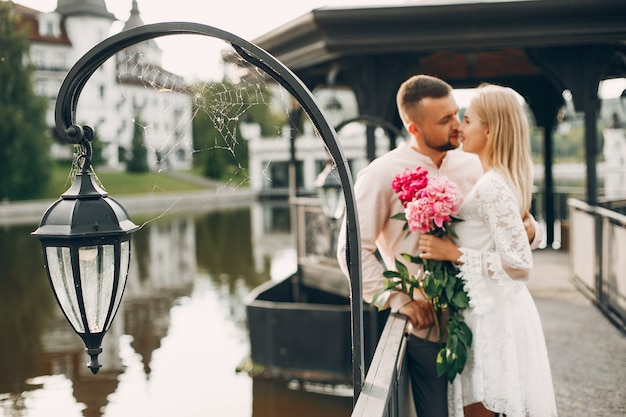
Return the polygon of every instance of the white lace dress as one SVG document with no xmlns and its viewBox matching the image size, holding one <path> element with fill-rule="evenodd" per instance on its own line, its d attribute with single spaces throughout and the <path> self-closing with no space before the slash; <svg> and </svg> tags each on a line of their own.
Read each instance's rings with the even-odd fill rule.
<svg viewBox="0 0 626 417">
<path fill-rule="evenodd" d="M 449 390 L 450 402 L 450 416 L 459 417 L 463 416 L 462 406 L 482 401 L 487 409 L 504 414 L 508 417 L 552 417 L 557 415 L 550 368 L 541 322 L 534 302 L 524 282 L 533 264 L 531 251 L 521 218 L 516 197 L 504 177 L 494 171 L 488 171 L 480 178 L 459 209 L 459 216 L 464 220 L 455 226 L 462 255 L 460 273 L 470 297 L 470 309 L 465 311 L 464 317 L 473 334 L 473 341 L 463 373 L 455 379 Z"/>
</svg>

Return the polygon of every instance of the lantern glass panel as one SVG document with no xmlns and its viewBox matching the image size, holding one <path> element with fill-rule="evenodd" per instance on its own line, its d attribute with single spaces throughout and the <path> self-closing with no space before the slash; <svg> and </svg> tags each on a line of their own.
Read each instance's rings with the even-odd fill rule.
<svg viewBox="0 0 626 417">
<path fill-rule="evenodd" d="M 318 190 L 318 195 L 320 199 L 321 205 L 324 212 L 327 217 L 338 219 L 343 214 L 344 206 L 342 191 L 340 188 L 331 187 L 327 188 L 323 188 L 322 190 Z"/>
<path fill-rule="evenodd" d="M 105 323 L 111 302 L 113 289 L 115 268 L 114 255 L 114 245 L 99 245 L 97 246 L 91 246 L 79 247 L 78 252 L 81 282 L 85 311 L 90 333 L 96 333 L 103 332 Z"/>
<path fill-rule="evenodd" d="M 109 321 L 106 325 L 105 331 L 107 330 L 114 316 L 121 301 L 125 286 L 128 275 L 129 264 L 130 258 L 130 240 L 122 241 L 120 245 L 121 252 L 120 257 L 119 282 L 116 293 L 115 297 L 113 313 Z"/>
<path fill-rule="evenodd" d="M 76 292 L 76 288 L 72 271 L 71 252 L 69 247 L 46 247 L 46 251 L 47 265 L 51 281 L 60 306 L 75 330 L 80 333 L 85 332 L 78 304 Z"/>
</svg>

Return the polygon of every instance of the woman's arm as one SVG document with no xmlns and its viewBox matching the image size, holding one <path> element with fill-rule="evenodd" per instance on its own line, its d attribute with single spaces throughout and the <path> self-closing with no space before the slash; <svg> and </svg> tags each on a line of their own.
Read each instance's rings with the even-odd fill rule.
<svg viewBox="0 0 626 417">
<path fill-rule="evenodd" d="M 504 273 L 513 279 L 527 279 L 529 272 L 532 267 L 532 259 L 527 230 L 520 214 L 517 201 L 511 190 L 501 178 L 494 176 L 491 180 L 483 183 L 477 194 L 479 213 L 486 226 L 485 232 L 492 236 L 494 243 L 494 250 L 478 251 L 471 247 L 471 242 L 459 242 L 461 246 L 457 245 L 447 237 L 441 238 L 431 235 L 421 235 L 418 248 L 423 259 L 451 261 L 463 266 L 471 251 L 473 257 L 480 256 L 479 264 L 483 266 L 484 270 L 488 275 L 497 277 Z M 472 263 L 477 264 L 476 259 Z"/>
</svg>

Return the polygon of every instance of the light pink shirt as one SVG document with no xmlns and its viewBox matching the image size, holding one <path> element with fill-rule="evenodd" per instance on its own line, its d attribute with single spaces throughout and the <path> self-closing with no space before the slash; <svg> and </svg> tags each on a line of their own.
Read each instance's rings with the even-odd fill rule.
<svg viewBox="0 0 626 417">
<path fill-rule="evenodd" d="M 418 165 L 428 170 L 430 176 L 446 176 L 457 185 L 461 197 L 467 195 L 482 173 L 482 167 L 476 155 L 463 152 L 459 150 L 449 151 L 438 168 L 430 159 L 411 148 L 408 143 L 402 142 L 397 148 L 376 159 L 370 164 L 359 172 L 355 184 L 355 194 L 362 246 L 362 287 L 364 301 L 371 303 L 373 296 L 383 288 L 383 273 L 385 269 L 395 269 L 395 261 L 401 253 L 417 254 L 418 233 L 411 233 L 408 237 L 403 229 L 404 222 L 389 218 L 395 214 L 403 212 L 403 206 L 391 186 L 393 179 L 406 169 L 415 169 Z M 345 223 L 338 236 L 338 259 L 344 274 L 349 275 L 345 261 Z M 404 293 L 396 292 L 390 296 L 387 306 L 394 312 L 410 301 L 410 297 Z M 413 264 L 406 264 L 413 275 L 418 272 L 420 266 Z M 386 266 L 381 265 L 375 255 L 378 248 Z M 427 330 L 413 331 L 418 336 L 425 337 Z M 431 340 L 436 340 L 435 332 L 431 332 Z"/>
</svg>

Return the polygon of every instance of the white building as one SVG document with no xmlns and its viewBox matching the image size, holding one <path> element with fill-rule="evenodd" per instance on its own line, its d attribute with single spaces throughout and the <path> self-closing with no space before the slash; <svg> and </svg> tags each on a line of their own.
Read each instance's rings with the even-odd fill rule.
<svg viewBox="0 0 626 417">
<path fill-rule="evenodd" d="M 143 127 L 145 145 L 148 149 L 148 162 L 151 169 L 189 169 L 192 162 L 192 121 L 191 101 L 182 78 L 163 69 L 161 65 L 162 52 L 155 41 L 151 40 L 128 48 L 103 64 L 91 77 L 81 92 L 76 118 L 77 124 L 88 125 L 95 129 L 97 139 L 103 146 L 103 156 L 107 167 L 122 169 L 129 155 L 135 122 Z M 22 25 L 28 28 L 30 47 L 30 58 L 34 68 L 35 93 L 50 100 L 46 121 L 50 127 L 54 127 L 54 107 L 61 84 L 70 68 L 89 50 L 109 36 L 116 18 L 107 10 L 104 0 L 58 0 L 56 11 L 45 13 L 15 3 L 15 9 L 21 17 Z M 124 26 L 124 30 L 143 25 L 137 6 L 137 1 L 133 0 L 130 17 Z M 53 155 L 59 158 L 71 156 L 71 145 L 56 143 L 53 147 Z"/>
<path fill-rule="evenodd" d="M 287 165 L 291 159 L 289 134 L 290 130 L 288 126 L 283 128 L 283 137 L 265 138 L 260 136 L 260 128 L 257 124 L 256 128 L 248 127 L 244 135 L 248 143 L 249 154 L 250 188 L 260 193 L 269 192 L 274 189 L 284 189 L 288 188 Z M 322 139 L 313 132 L 313 126 L 306 122 L 303 134 L 296 137 L 294 143 L 295 159 L 299 172 L 298 188 L 304 192 L 314 192 L 316 179 L 326 164 L 330 162 L 330 155 L 323 145 Z M 350 124 L 338 134 L 338 139 L 354 176 L 369 163 L 366 153 L 366 126 L 359 123 Z M 381 155 L 389 150 L 389 138 L 387 132 L 379 126 L 375 131 L 376 155 Z M 399 136 L 398 141 L 404 140 Z"/>
</svg>

